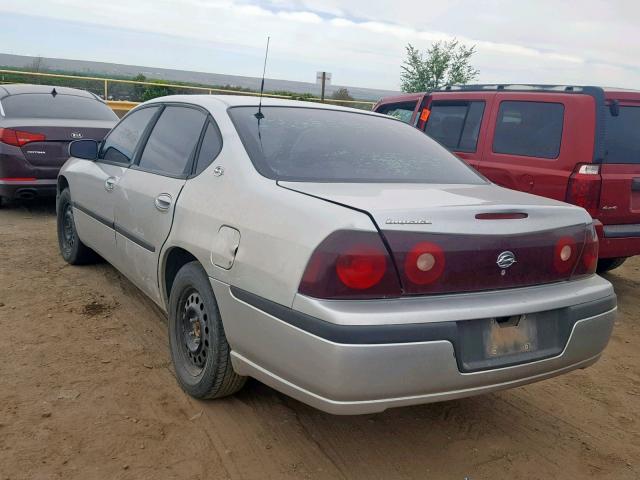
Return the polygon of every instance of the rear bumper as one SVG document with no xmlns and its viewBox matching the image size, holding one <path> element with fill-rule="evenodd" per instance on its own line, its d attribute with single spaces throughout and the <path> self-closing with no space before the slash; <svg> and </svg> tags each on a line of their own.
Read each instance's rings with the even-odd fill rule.
<svg viewBox="0 0 640 480">
<path fill-rule="evenodd" d="M 620 225 L 603 225 L 603 235 L 600 239 L 599 254 L 601 258 L 608 258 L 627 257 L 640 255 L 640 224 L 624 224 Z"/>
<path fill-rule="evenodd" d="M 494 391 L 534 382 L 595 363 L 608 342 L 616 312 L 615 296 L 609 282 L 594 276 L 577 289 L 572 301 L 575 315 L 564 349 L 552 357 L 503 367 L 465 373 L 460 367 L 455 338 L 445 335 L 446 324 L 455 325 L 455 320 L 432 322 L 427 320 L 420 324 L 337 324 L 302 314 L 307 321 L 315 322 L 316 326 L 293 322 L 291 318 L 281 318 L 238 296 L 238 291 L 218 281 L 212 282 L 232 351 L 233 368 L 240 374 L 251 376 L 291 396 L 322 410 L 336 414 L 357 414 L 377 412 L 393 407 L 447 400 Z M 541 288 L 539 292 L 528 299 L 515 291 L 510 293 L 521 300 L 512 314 L 534 309 L 538 297 L 542 303 L 549 288 Z M 580 297 L 587 289 L 591 292 L 590 300 Z M 487 305 L 479 305 L 478 312 L 486 312 Z M 408 308 L 408 317 L 417 310 Z M 424 319 L 430 318 L 430 313 L 425 310 Z M 451 299 L 452 306 L 460 299 Z"/>
<path fill-rule="evenodd" d="M 26 199 L 38 197 L 50 197 L 56 195 L 57 179 L 36 179 L 34 180 L 22 180 L 18 181 L 10 180 L 0 180 L 0 197 L 11 198 L 9 199 L 20 198 Z"/>
</svg>

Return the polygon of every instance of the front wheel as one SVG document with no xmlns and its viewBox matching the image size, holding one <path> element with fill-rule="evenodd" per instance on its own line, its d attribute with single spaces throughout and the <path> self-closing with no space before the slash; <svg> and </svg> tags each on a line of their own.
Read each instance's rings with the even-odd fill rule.
<svg viewBox="0 0 640 480">
<path fill-rule="evenodd" d="M 179 270 L 171 288 L 169 304 L 169 333 L 171 354 L 178 382 L 185 391 L 192 396 L 199 399 L 218 398 L 230 395 L 241 389 L 247 379 L 235 373 L 231 365 L 230 348 L 226 338 L 219 311 L 207 274 L 199 263 L 194 261 L 187 264 Z"/>
<path fill-rule="evenodd" d="M 598 260 L 597 268 L 597 272 L 601 274 L 615 269 L 619 267 L 626 261 L 627 257 L 620 257 L 616 258 L 607 258 Z"/>
<path fill-rule="evenodd" d="M 62 256 L 66 262 L 72 265 L 79 265 L 93 263 L 99 260 L 98 255 L 81 241 L 78 236 L 76 229 L 70 193 L 68 189 L 64 189 L 58 197 L 56 206 L 57 214 L 57 228 L 59 247 Z"/>
</svg>

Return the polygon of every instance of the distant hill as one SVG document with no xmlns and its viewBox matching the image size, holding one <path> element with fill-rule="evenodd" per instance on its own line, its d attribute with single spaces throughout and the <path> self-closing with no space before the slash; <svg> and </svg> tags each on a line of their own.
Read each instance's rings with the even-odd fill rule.
<svg viewBox="0 0 640 480">
<path fill-rule="evenodd" d="M 188 82 L 212 85 L 230 85 L 238 87 L 259 90 L 260 86 L 260 78 L 212 73 L 198 72 L 130 65 L 79 60 L 50 58 L 43 57 L 43 62 L 46 69 L 67 71 L 90 75 L 95 74 L 118 77 L 133 77 L 140 73 L 150 79 L 156 79 L 171 82 Z M 266 78 L 265 83 L 265 90 L 270 91 L 284 90 L 302 94 L 308 92 L 319 96 L 319 87 L 313 83 Z M 376 101 L 382 97 L 397 94 L 395 91 L 336 85 L 329 85 L 326 90 L 328 96 L 341 87 L 347 88 L 349 92 L 355 99 Z M 34 57 L 0 53 L 0 67 L 25 68 L 33 63 Z"/>
</svg>

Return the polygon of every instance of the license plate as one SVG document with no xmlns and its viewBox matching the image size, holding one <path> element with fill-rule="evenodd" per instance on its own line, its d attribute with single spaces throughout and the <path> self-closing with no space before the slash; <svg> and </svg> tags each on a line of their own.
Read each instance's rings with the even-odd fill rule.
<svg viewBox="0 0 640 480">
<path fill-rule="evenodd" d="M 537 323 L 534 318 L 524 315 L 519 316 L 505 321 L 499 321 L 495 319 L 491 319 L 487 328 L 484 333 L 484 342 L 486 358 L 494 358 L 512 354 L 533 352 L 537 350 Z"/>
</svg>

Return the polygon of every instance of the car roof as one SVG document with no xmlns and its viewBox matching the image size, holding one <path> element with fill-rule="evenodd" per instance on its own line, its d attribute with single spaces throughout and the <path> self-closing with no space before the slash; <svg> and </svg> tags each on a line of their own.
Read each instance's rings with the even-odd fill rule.
<svg viewBox="0 0 640 480">
<path fill-rule="evenodd" d="M 219 106 L 221 104 L 227 107 L 246 106 L 252 106 L 257 108 L 260 102 L 260 98 L 256 95 L 212 95 L 203 94 L 199 95 L 174 95 L 156 98 L 144 103 L 147 104 L 156 103 L 179 102 L 202 106 L 206 108 L 214 105 Z M 262 97 L 262 106 L 268 107 L 275 106 L 280 106 L 304 108 L 319 109 L 326 109 L 353 112 L 380 116 L 381 115 L 371 111 L 339 106 L 326 103 L 275 98 L 269 97 Z"/>
<path fill-rule="evenodd" d="M 31 94 L 42 94 L 51 93 L 55 88 L 56 94 L 65 95 L 71 95 L 94 99 L 102 101 L 102 99 L 93 93 L 84 90 L 60 86 L 25 84 L 4 84 L 0 86 L 0 98 L 5 98 L 12 95 Z"/>
</svg>

